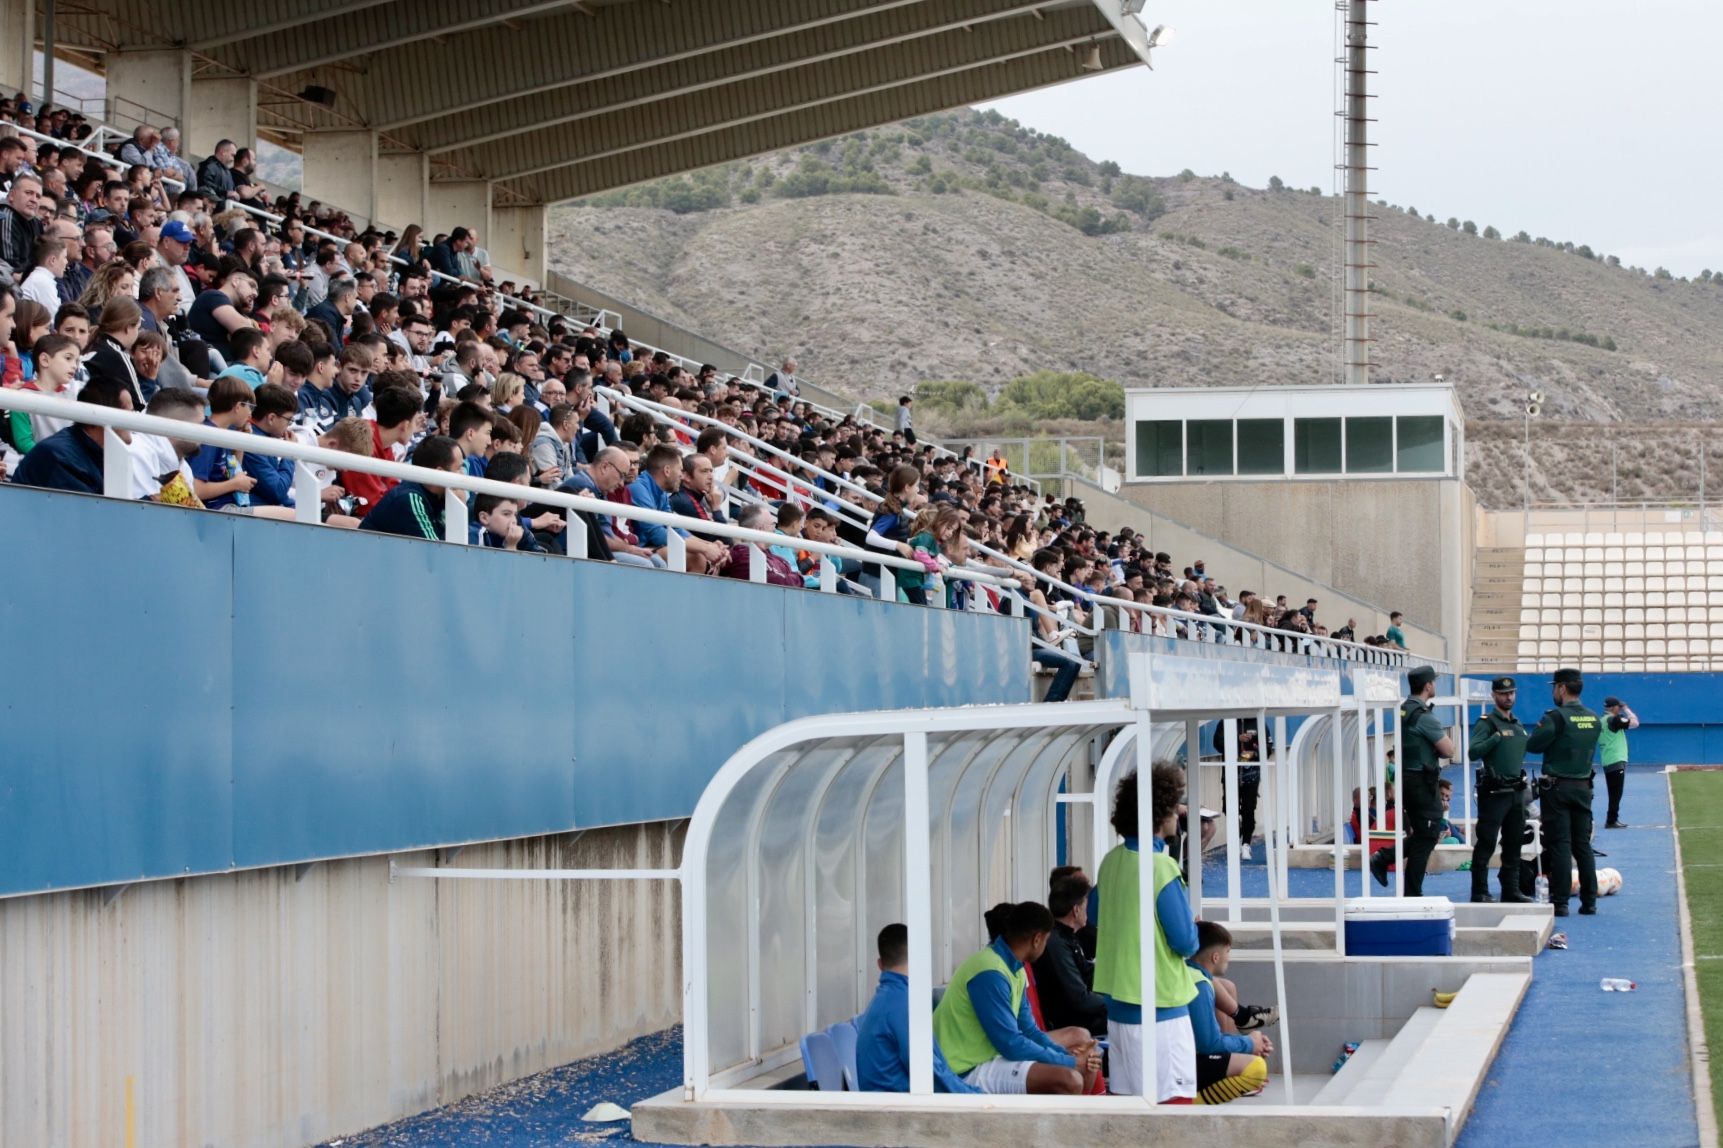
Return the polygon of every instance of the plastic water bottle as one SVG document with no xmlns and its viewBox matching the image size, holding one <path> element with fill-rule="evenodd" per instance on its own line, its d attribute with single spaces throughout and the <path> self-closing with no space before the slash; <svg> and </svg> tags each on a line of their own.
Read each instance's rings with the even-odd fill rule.
<svg viewBox="0 0 1723 1148">
<path fill-rule="evenodd" d="M 1547 876 L 1540 874 L 1536 878 L 1534 895 L 1536 903 L 1548 903 L 1550 886 Z"/>
<path fill-rule="evenodd" d="M 1617 978 L 1605 978 L 1599 983 L 1603 992 L 1628 992 L 1635 991 L 1637 987 L 1636 983 L 1630 980 Z"/>
</svg>

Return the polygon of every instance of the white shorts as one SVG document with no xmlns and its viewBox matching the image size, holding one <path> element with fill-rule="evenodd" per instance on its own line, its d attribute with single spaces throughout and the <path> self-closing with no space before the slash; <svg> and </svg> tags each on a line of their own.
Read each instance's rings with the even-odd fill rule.
<svg viewBox="0 0 1723 1148">
<path fill-rule="evenodd" d="M 1015 1062 L 996 1057 L 971 1069 L 963 1078 L 969 1084 L 986 1094 L 1025 1094 L 1027 1090 L 1027 1078 L 1034 1062 Z"/>
<path fill-rule="evenodd" d="M 1158 1103 L 1193 1099 L 1197 1093 L 1196 1083 L 1194 1034 L 1188 1015 L 1155 1022 L 1157 1087 L 1155 1096 Z M 1108 1020 L 1109 1093 L 1123 1095 L 1142 1095 L 1143 1078 L 1141 1025 L 1126 1024 Z"/>
</svg>

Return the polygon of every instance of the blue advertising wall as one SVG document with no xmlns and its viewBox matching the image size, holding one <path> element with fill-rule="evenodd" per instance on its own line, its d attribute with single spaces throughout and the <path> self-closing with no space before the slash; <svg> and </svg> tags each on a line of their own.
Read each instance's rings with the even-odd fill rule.
<svg viewBox="0 0 1723 1148">
<path fill-rule="evenodd" d="M 1641 727 L 1628 735 L 1630 762 L 1650 764 L 1723 764 L 1723 673 L 1640 673 L 1586 673 L 1582 699 L 1590 708 L 1601 712 L 1606 697 L 1619 697 L 1641 718 Z M 1516 713 L 1529 727 L 1551 707 L 1550 672 L 1517 674 Z"/>
<path fill-rule="evenodd" d="M 522 555 L 0 486 L 0 537 L 7 539 L 9 576 L 0 603 L 5 648 L 4 743 L 0 750 L 0 896 L 688 816 L 712 773 L 749 738 L 793 718 L 820 713 L 1029 700 L 1027 622 L 713 579 Z"/>
</svg>

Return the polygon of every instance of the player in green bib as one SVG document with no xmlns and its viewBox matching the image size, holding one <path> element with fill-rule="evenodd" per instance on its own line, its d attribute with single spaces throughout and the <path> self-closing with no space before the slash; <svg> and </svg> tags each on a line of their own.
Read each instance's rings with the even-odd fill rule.
<svg viewBox="0 0 1723 1148">
<path fill-rule="evenodd" d="M 1612 696 L 1606 698 L 1604 704 L 1604 716 L 1598 744 L 1599 756 L 1606 783 L 1608 804 L 1605 828 L 1626 828 L 1620 817 L 1620 807 L 1629 757 L 1627 731 L 1639 728 L 1639 718 L 1621 699 Z"/>
<path fill-rule="evenodd" d="M 1157 1077 L 1152 1095 L 1161 1103 L 1191 1103 L 1196 1095 L 1196 1050 L 1188 1008 L 1198 993 L 1186 959 L 1198 951 L 1197 929 L 1180 868 L 1165 846 L 1165 838 L 1173 833 L 1185 786 L 1183 770 L 1165 762 L 1152 768 L 1151 878 L 1154 884 L 1154 1009 Z M 1143 1095 L 1142 1030 L 1144 1016 L 1140 961 L 1143 932 L 1140 909 L 1141 858 L 1137 802 L 1137 777 L 1133 773 L 1118 784 L 1111 823 L 1124 841 L 1108 853 L 1098 870 L 1099 912 L 1094 988 L 1107 1002 L 1110 1061 L 1109 1092 L 1126 1095 Z"/>
</svg>

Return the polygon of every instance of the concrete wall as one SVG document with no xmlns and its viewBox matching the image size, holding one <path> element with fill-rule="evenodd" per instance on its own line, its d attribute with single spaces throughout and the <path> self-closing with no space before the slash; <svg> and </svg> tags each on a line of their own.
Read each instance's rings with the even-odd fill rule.
<svg viewBox="0 0 1723 1148">
<path fill-rule="evenodd" d="M 1458 596 L 1448 578 L 1462 578 L 1460 534 L 1470 534 L 1470 523 L 1462 523 L 1459 484 L 1452 481 L 1396 481 L 1177 483 L 1126 483 L 1119 495 L 1173 523 L 1200 524 L 1203 534 L 1232 543 L 1302 575 L 1310 583 L 1389 610 L 1398 609 L 1426 635 L 1441 635 L 1449 652 L 1458 653 L 1463 619 Z M 1446 656 L 1443 644 L 1422 648 L 1413 640 L 1417 652 Z M 1185 559 L 1199 554 L 1156 543 L 1157 547 Z M 1226 585 L 1237 590 L 1231 570 L 1220 566 Z M 1285 585 L 1284 579 L 1270 579 L 1276 589 Z"/>
<path fill-rule="evenodd" d="M 292 867 L 136 885 L 108 904 L 99 892 L 54 893 L 0 902 L 0 1148 L 109 1148 L 127 1144 L 126 1097 L 132 1095 L 137 1145 L 297 1148 L 419 1112 L 674 1024 L 680 1016 L 680 897 L 672 882 L 530 882 L 389 880 L 386 858 L 319 863 L 299 879 Z M 683 822 L 651 824 L 467 847 L 457 864 L 476 867 L 670 867 L 679 863 Z M 404 864 L 433 865 L 437 853 L 401 855 Z"/>
<path fill-rule="evenodd" d="M 1723 673 L 1586 673 L 1583 702 L 1601 713 L 1605 699 L 1613 695 L 1624 700 L 1640 719 L 1641 727 L 1628 733 L 1629 763 L 1644 765 L 1723 764 L 1723 715 L 1716 703 L 1723 690 Z M 1528 726 L 1535 724 L 1551 704 L 1549 673 L 1520 674 L 1516 712 Z"/>
<path fill-rule="evenodd" d="M 1623 506 L 1559 510 L 1484 510 L 1477 514 L 1477 541 L 1480 546 L 1509 548 L 1523 546 L 1526 534 L 1573 533 L 1643 533 L 1647 532 L 1697 534 L 1705 529 L 1700 507 L 1647 507 Z M 1713 533 L 1717 522 L 1717 510 L 1710 510 Z"/>
<path fill-rule="evenodd" d="M 194 77 L 191 81 L 182 130 L 181 154 L 185 156 L 210 154 L 221 139 L 232 139 L 241 146 L 249 146 L 257 137 L 257 81 L 250 77 Z"/>
<path fill-rule="evenodd" d="M 1357 618 L 1361 633 L 1382 633 L 1387 629 L 1389 609 L 1411 610 L 1396 599 L 1370 599 L 1355 589 L 1351 590 L 1285 558 L 1268 559 L 1273 538 L 1239 537 L 1237 546 L 1221 541 L 1220 524 L 1199 531 L 1169 512 L 1156 512 L 1134 496 L 1148 487 L 1128 485 L 1116 496 L 1085 480 L 1066 479 L 1067 490 L 1084 501 L 1092 524 L 1111 531 L 1126 526 L 1147 534 L 1153 547 L 1171 554 L 1180 567 L 1200 557 L 1232 593 L 1247 589 L 1270 595 L 1285 593 L 1297 605 L 1312 596 L 1319 600 L 1318 618 L 1332 629 L 1344 624 L 1347 617 Z M 1404 625 L 1413 652 L 1445 659 L 1446 640 L 1439 628 L 1409 620 Z"/>
</svg>

